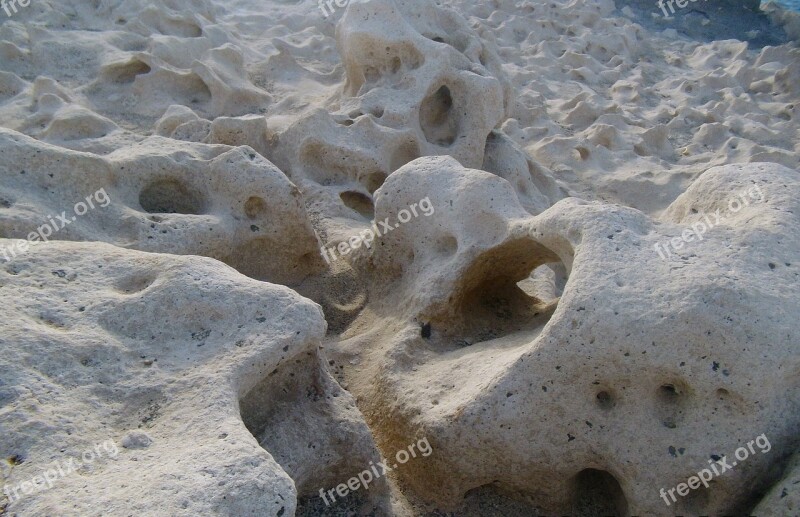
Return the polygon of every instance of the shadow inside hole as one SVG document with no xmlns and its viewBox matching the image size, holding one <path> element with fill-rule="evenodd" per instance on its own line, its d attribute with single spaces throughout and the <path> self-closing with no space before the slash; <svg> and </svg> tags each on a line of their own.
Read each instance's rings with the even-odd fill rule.
<svg viewBox="0 0 800 517">
<path fill-rule="evenodd" d="M 675 381 L 662 384 L 656 391 L 655 401 L 656 413 L 658 418 L 664 426 L 670 429 L 676 429 L 681 423 L 684 416 L 684 407 L 687 401 L 688 388 L 682 381 Z"/>
<path fill-rule="evenodd" d="M 356 212 L 366 219 L 371 221 L 374 217 L 374 205 L 371 198 L 363 193 L 352 191 L 346 191 L 339 194 L 342 201 L 347 207 Z"/>
<path fill-rule="evenodd" d="M 153 182 L 143 189 L 139 196 L 139 204 L 147 213 L 164 213 L 198 215 L 203 214 L 206 207 L 206 200 L 201 193 L 174 179 L 164 179 Z"/>
<path fill-rule="evenodd" d="M 596 403 L 601 409 L 605 410 L 609 410 L 616 406 L 616 399 L 612 393 L 608 390 L 602 390 L 597 393 L 595 397 Z"/>
<path fill-rule="evenodd" d="M 245 203 L 244 210 L 245 208 L 245 213 L 249 219 L 253 219 L 257 218 L 266 214 L 268 208 L 266 202 L 262 197 L 252 196 Z"/>
<path fill-rule="evenodd" d="M 446 514 L 462 517 L 504 517 L 519 516 L 534 517 L 540 515 L 535 504 L 530 497 L 508 488 L 496 481 L 470 490 L 465 494 L 463 502 L 454 514 Z M 426 514 L 426 517 L 431 517 L 445 515 L 441 513 Z"/>
<path fill-rule="evenodd" d="M 449 147 L 455 142 L 458 136 L 459 128 L 458 119 L 453 112 L 454 101 L 449 87 L 443 85 L 435 92 L 424 100 L 420 108 L 420 125 L 427 141 L 438 146 Z"/>
<path fill-rule="evenodd" d="M 621 486 L 614 476 L 606 471 L 588 468 L 582 471 L 574 478 L 574 492 L 573 515 L 590 515 L 622 517 L 628 514 L 628 503 Z"/>
<path fill-rule="evenodd" d="M 407 142 L 398 147 L 393 153 L 390 159 L 390 171 L 393 172 L 421 156 L 418 145 L 414 142 Z"/>
<path fill-rule="evenodd" d="M 455 343 L 461 346 L 507 337 L 509 345 L 519 341 L 530 342 L 549 320 L 555 310 L 558 300 L 555 288 L 539 297 L 538 286 L 523 284 L 527 291 L 518 284 L 529 277 L 532 271 L 545 264 L 560 264 L 559 258 L 551 251 L 532 239 L 524 238 L 508 242 L 485 253 L 476 259 L 464 275 L 446 304 L 439 313 L 431 318 L 433 328 L 441 329 L 441 335 L 449 343 Z M 441 244 L 452 246 L 453 242 L 445 242 Z"/>
<path fill-rule="evenodd" d="M 107 74 L 114 83 L 125 84 L 134 82 L 135 78 L 140 75 L 144 75 L 151 72 L 151 67 L 142 61 L 134 59 L 126 63 L 114 65 L 107 70 Z"/>
<path fill-rule="evenodd" d="M 367 426 L 357 421 L 358 411 L 352 407 L 341 387 L 333 380 L 323 365 L 320 357 L 309 351 L 293 357 L 287 357 L 239 400 L 239 407 L 242 420 L 247 429 L 294 481 L 301 503 L 312 509 L 318 504 L 319 490 L 336 486 L 364 469 L 378 452 L 364 443 L 370 436 Z M 360 503 L 357 497 L 363 494 L 352 494 L 342 497 L 335 493 L 332 509 Z M 362 490 L 364 497 L 375 498 L 386 491 L 385 480 L 375 480 L 369 491 Z"/>
</svg>

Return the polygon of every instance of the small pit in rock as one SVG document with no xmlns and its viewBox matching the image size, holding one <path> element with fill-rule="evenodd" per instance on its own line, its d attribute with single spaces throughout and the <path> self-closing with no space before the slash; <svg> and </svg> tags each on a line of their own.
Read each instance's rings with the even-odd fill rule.
<svg viewBox="0 0 800 517">
<path fill-rule="evenodd" d="M 147 213 L 163 213 L 197 215 L 204 213 L 206 204 L 205 198 L 202 194 L 176 179 L 163 179 L 150 184 L 142 190 L 139 196 L 139 204 Z"/>
</svg>

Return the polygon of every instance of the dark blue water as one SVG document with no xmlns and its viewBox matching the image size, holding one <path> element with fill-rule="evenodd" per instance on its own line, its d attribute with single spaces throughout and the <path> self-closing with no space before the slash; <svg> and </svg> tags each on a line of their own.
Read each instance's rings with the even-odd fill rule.
<svg viewBox="0 0 800 517">
<path fill-rule="evenodd" d="M 800 11 L 800 0 L 777 0 L 777 3 L 782 5 L 788 8 L 796 11 Z"/>
</svg>

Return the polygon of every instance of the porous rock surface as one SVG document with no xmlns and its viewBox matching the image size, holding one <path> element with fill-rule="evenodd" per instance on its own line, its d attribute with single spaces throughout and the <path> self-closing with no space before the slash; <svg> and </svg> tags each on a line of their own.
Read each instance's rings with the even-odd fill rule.
<svg viewBox="0 0 800 517">
<path fill-rule="evenodd" d="M 317 346 L 326 328 L 321 308 L 288 289 L 251 280 L 213 259 L 135 252 L 106 244 L 56 243 L 33 250 L 24 261 L 7 265 L 0 272 L 0 286 L 6 306 L 0 338 L 4 352 L 0 370 L 0 434 L 4 453 L 16 460 L 3 469 L 3 483 L 14 487 L 72 459 L 80 466 L 77 474 L 67 475 L 31 495 L 19 491 L 9 511 L 18 515 L 293 515 L 298 493 L 337 482 L 337 472 L 356 450 L 378 453 L 351 396 L 331 380 Z M 118 445 L 116 452 L 84 463 L 83 453 L 108 440 Z M 264 436 L 273 451 L 260 447 L 254 435 Z M 320 425 L 328 425 L 327 433 L 313 436 L 309 433 Z M 297 455 L 313 446 L 315 455 Z M 291 421 L 294 435 L 282 428 Z M 265 383 L 273 389 L 257 391 Z"/>
<path fill-rule="evenodd" d="M 774 482 L 774 468 L 796 447 L 798 421 L 796 332 L 797 293 L 785 287 L 796 281 L 797 235 L 788 229 L 796 223 L 798 182 L 796 172 L 773 163 L 709 169 L 671 206 L 660 222 L 632 209 L 568 199 L 533 218 L 522 209 L 508 184 L 484 172 L 467 170 L 450 158 L 420 159 L 393 174 L 377 195 L 377 219 L 429 191 L 438 215 L 384 236 L 368 263 L 376 291 L 365 313 L 371 324 L 356 322 L 343 345 L 344 357 L 361 357 L 363 370 L 353 388 L 383 449 L 399 449 L 408 434 L 427 435 L 438 454 L 402 479 L 425 497 L 446 506 L 456 504 L 468 491 L 488 485 L 501 492 L 525 494 L 548 514 L 577 513 L 596 484 L 603 486 L 598 500 L 588 502 L 616 514 L 722 514 L 752 505 L 759 490 Z M 771 452 L 751 457 L 735 470 L 668 508 L 658 494 L 688 479 L 715 457 L 733 457 L 733 451 L 765 432 L 772 444 Z M 729 200 L 756 186 L 764 198 L 733 214 L 698 241 L 663 261 L 653 245 L 676 236 L 707 214 L 728 210 Z M 551 282 L 536 287 L 519 283 L 540 266 L 547 269 Z M 564 271 L 569 279 L 559 288 L 558 271 Z"/>
<path fill-rule="evenodd" d="M 0 20 L 0 250 L 6 250 L 102 188 L 110 202 L 77 217 L 41 243 L 0 262 L 0 485 L 0 514 L 21 515 L 433 515 L 639 515 L 794 514 L 797 506 L 798 402 L 798 189 L 798 49 L 762 14 L 745 42 L 715 21 L 707 39 L 669 29 L 635 2 L 602 0 L 500 1 L 354 0 L 323 15 L 316 1 L 115 0 L 100 2 L 42 0 Z M 433 450 L 327 506 L 319 495 L 424 438 Z M 659 496 L 762 434 L 772 445 L 668 506 Z M 106 454 L 30 494 L 17 488 L 92 449 Z M 341 246 L 382 220 L 397 226 L 326 264 L 319 246 Z M 424 200 L 434 209 L 397 225 L 398 214 Z M 797 18 L 770 8 L 790 36 Z M 683 237 L 700 223 L 709 226 L 702 239 Z M 740 211 L 730 209 L 737 198 L 749 201 Z M 695 30 L 708 26 L 691 14 Z"/>
</svg>

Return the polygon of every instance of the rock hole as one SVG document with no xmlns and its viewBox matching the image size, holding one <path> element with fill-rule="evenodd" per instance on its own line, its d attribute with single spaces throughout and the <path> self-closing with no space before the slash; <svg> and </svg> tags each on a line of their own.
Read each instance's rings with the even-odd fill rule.
<svg viewBox="0 0 800 517">
<path fill-rule="evenodd" d="M 557 302 L 549 303 L 527 293 L 517 283 L 528 277 L 532 271 L 543 264 L 558 262 L 558 256 L 532 239 L 524 238 L 509 242 L 486 252 L 476 259 L 464 275 L 448 303 L 431 319 L 435 328 L 444 328 L 443 338 L 452 343 L 471 344 L 519 334 L 526 343 L 540 332 L 554 312 Z M 443 245 L 452 247 L 453 242 L 446 240 Z"/>
<path fill-rule="evenodd" d="M 341 192 L 340 197 L 342 201 L 347 207 L 356 212 L 366 219 L 371 221 L 374 216 L 374 206 L 371 198 L 363 193 L 352 191 Z"/>
<path fill-rule="evenodd" d="M 713 489 L 714 480 L 709 481 L 709 487 L 701 486 L 699 488 L 691 490 L 689 494 L 683 499 L 683 505 L 689 515 L 708 515 L 706 509 L 710 499 L 710 490 Z"/>
<path fill-rule="evenodd" d="M 682 423 L 684 416 L 684 408 L 686 401 L 687 387 L 683 382 L 676 381 L 662 384 L 657 390 L 655 399 L 656 413 L 657 416 L 664 426 L 670 429 L 675 429 Z"/>
<path fill-rule="evenodd" d="M 164 179 L 152 183 L 142 190 L 139 196 L 139 204 L 147 213 L 167 213 L 197 215 L 202 214 L 205 209 L 205 198 L 199 193 L 178 180 L 170 179 Z"/>
<path fill-rule="evenodd" d="M 420 157 L 420 153 L 418 145 L 414 142 L 407 142 L 398 147 L 393 153 L 390 159 L 390 168 L 391 172 L 395 171 L 414 160 Z"/>
<path fill-rule="evenodd" d="M 308 253 L 299 256 L 267 237 L 257 237 L 236 248 L 227 256 L 219 259 L 246 276 L 259 280 L 291 286 L 296 286 L 305 279 L 308 275 L 319 271 L 323 264 L 320 256 Z"/>
<path fill-rule="evenodd" d="M 428 142 L 437 145 L 447 147 L 454 143 L 458 135 L 458 120 L 452 113 L 454 103 L 450 89 L 446 86 L 441 86 L 438 90 L 424 100 L 420 109 L 420 122 L 422 130 Z"/>
<path fill-rule="evenodd" d="M 606 390 L 598 391 L 595 398 L 596 399 L 596 403 L 601 409 L 605 410 L 609 410 L 613 408 L 616 404 L 615 398 L 610 392 Z"/>
<path fill-rule="evenodd" d="M 267 205 L 264 199 L 260 197 L 256 196 L 252 196 L 245 202 L 245 206 L 244 208 L 246 216 L 251 219 L 255 219 L 264 216 L 267 212 Z"/>
<path fill-rule="evenodd" d="M 458 244 L 457 240 L 454 236 L 450 235 L 446 235 L 440 237 L 436 240 L 435 249 L 438 254 L 445 256 L 452 256 L 457 252 L 458 248 Z"/>
<path fill-rule="evenodd" d="M 470 490 L 465 493 L 463 502 L 456 512 L 447 515 L 469 516 L 478 515 L 486 517 L 533 516 L 540 515 L 532 498 L 528 495 L 515 490 L 498 482 L 493 482 Z M 482 509 L 479 513 L 475 509 Z M 441 515 L 437 513 L 432 515 Z"/>
<path fill-rule="evenodd" d="M 381 77 L 381 74 L 379 69 L 375 67 L 369 66 L 364 67 L 364 77 L 367 83 L 375 83 L 379 81 Z"/>
<path fill-rule="evenodd" d="M 375 193 L 375 191 L 379 189 L 387 179 L 387 175 L 379 171 L 375 171 L 365 176 L 361 182 L 363 185 L 371 195 Z"/>
<path fill-rule="evenodd" d="M 579 159 L 583 161 L 584 161 L 588 160 L 590 156 L 590 152 L 587 148 L 583 147 L 579 147 L 575 149 L 575 151 Z"/>
<path fill-rule="evenodd" d="M 574 479 L 574 486 L 575 494 L 573 515 L 596 515 L 621 517 L 628 514 L 628 504 L 621 487 L 615 477 L 606 471 L 589 468 L 580 472 Z"/>
<path fill-rule="evenodd" d="M 665 384 L 659 387 L 658 394 L 659 399 L 664 403 L 671 404 L 677 403 L 680 397 L 680 393 L 678 389 L 672 384 Z"/>
<path fill-rule="evenodd" d="M 147 272 L 142 272 L 120 279 L 115 286 L 116 290 L 124 294 L 129 295 L 135 294 L 144 291 L 154 283 L 157 277 L 155 274 Z"/>
<path fill-rule="evenodd" d="M 133 83 L 137 75 L 143 75 L 148 73 L 151 71 L 151 67 L 145 63 L 137 59 L 134 59 L 127 63 L 119 65 L 113 66 L 109 69 L 109 75 L 112 81 L 116 83 L 122 84 Z"/>
</svg>

